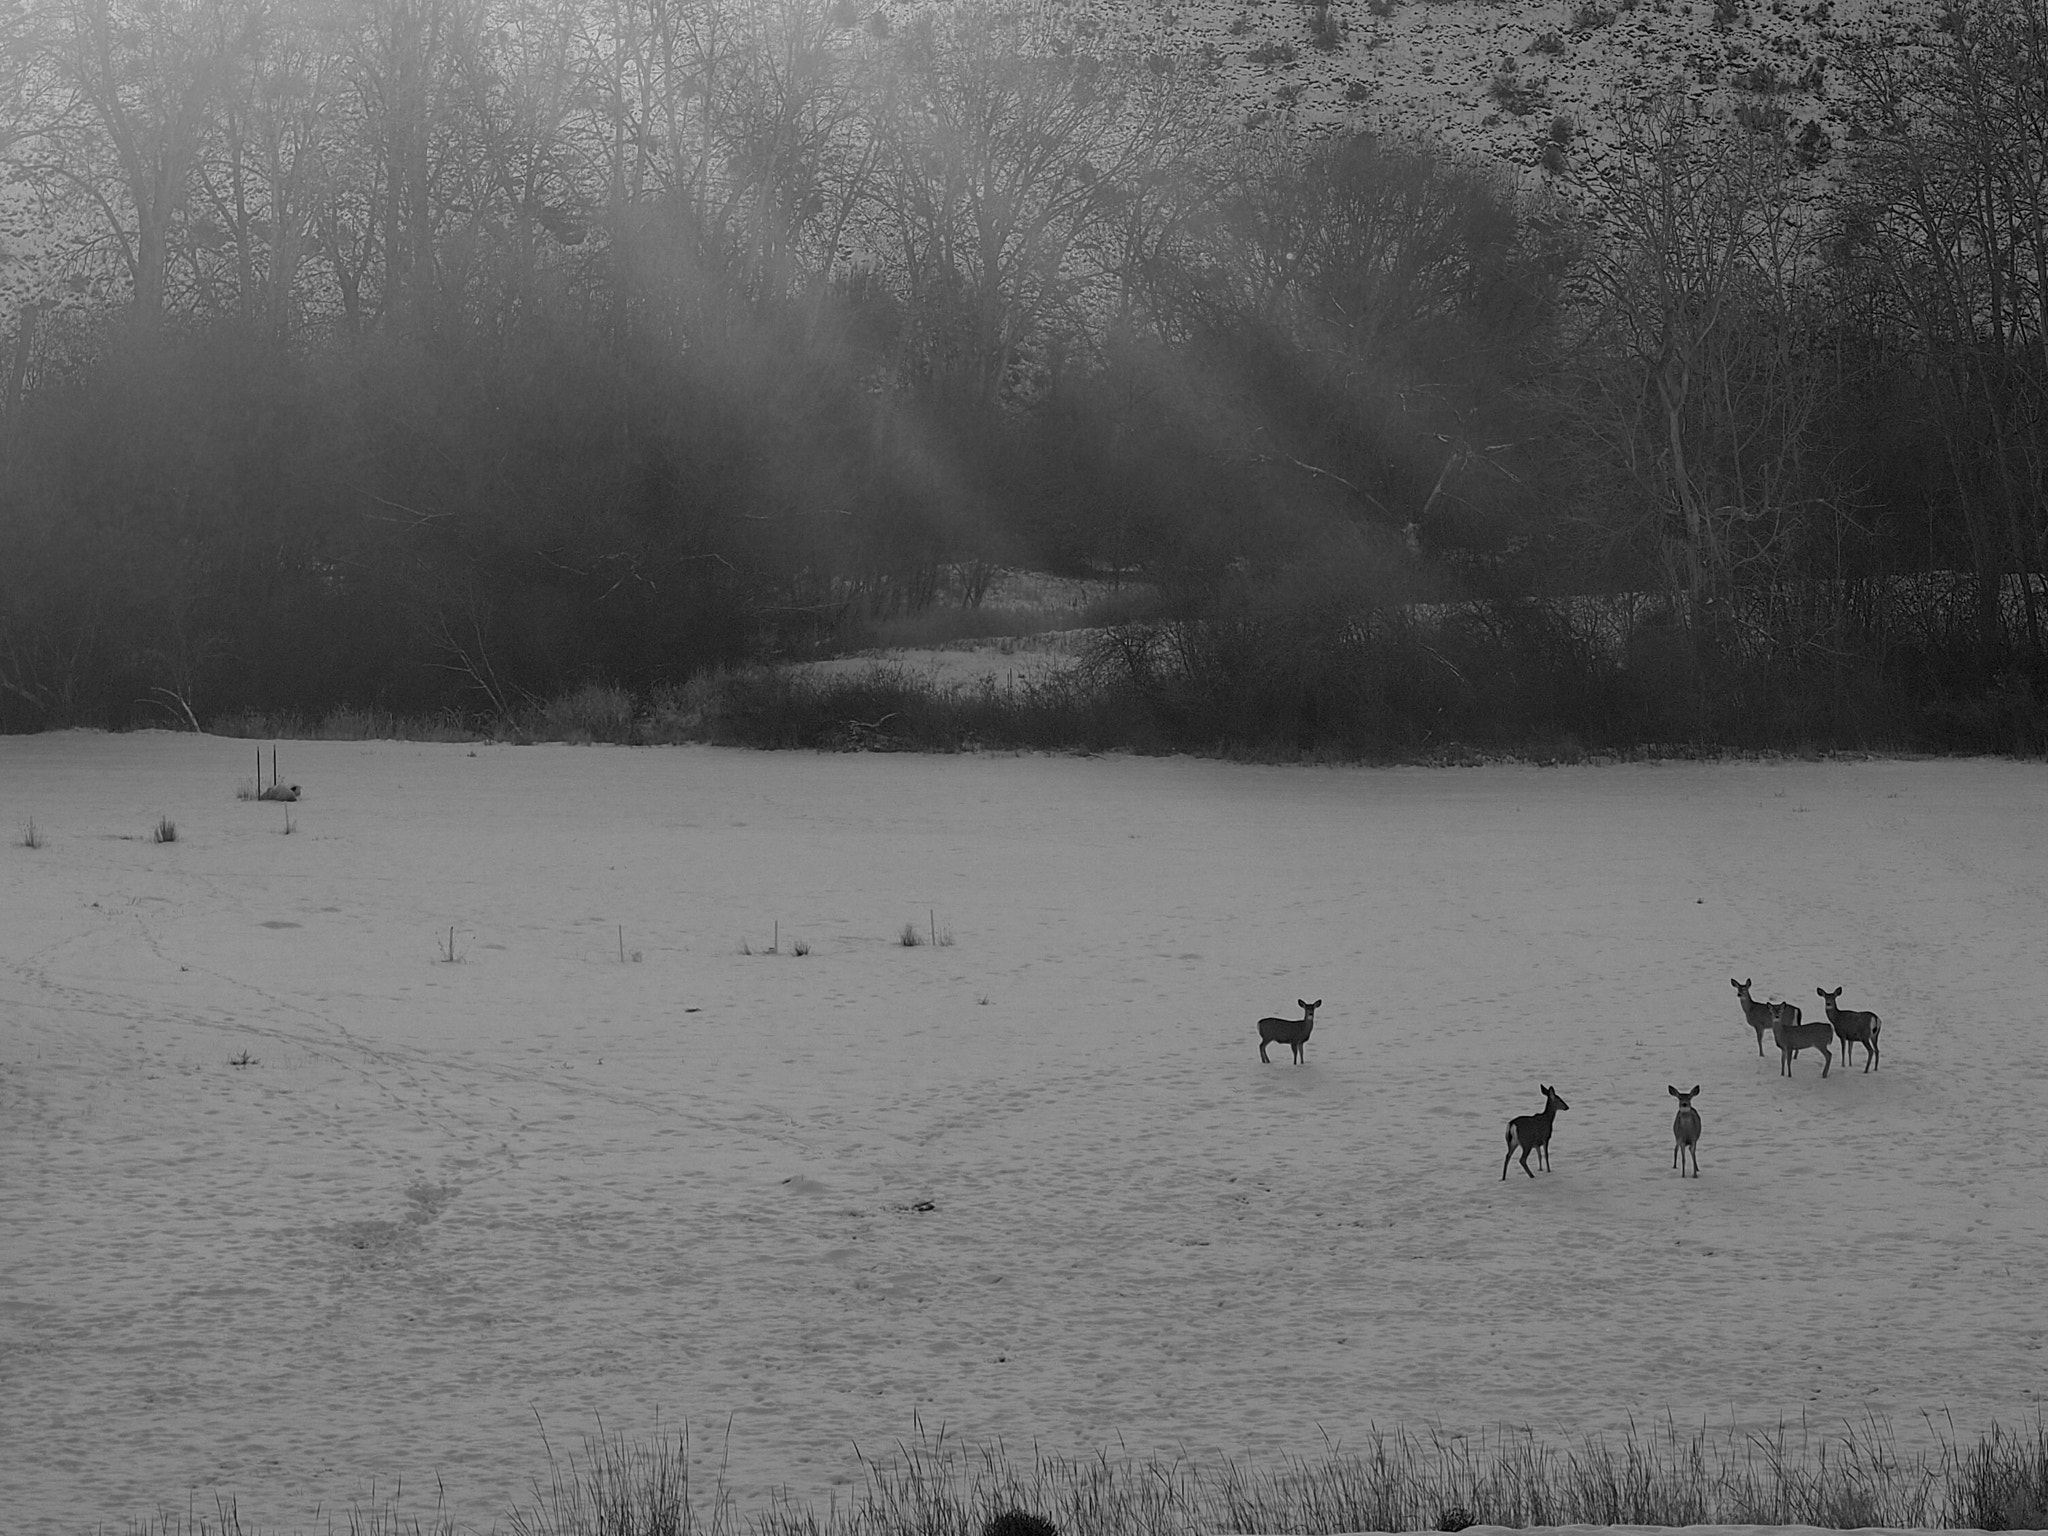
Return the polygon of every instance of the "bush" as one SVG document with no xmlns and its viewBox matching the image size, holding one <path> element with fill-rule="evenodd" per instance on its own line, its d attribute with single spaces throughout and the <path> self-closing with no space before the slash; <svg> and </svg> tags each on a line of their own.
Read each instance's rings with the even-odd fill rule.
<svg viewBox="0 0 2048 1536">
<path fill-rule="evenodd" d="M 1033 1512 L 1019 1509 L 1007 1509 L 993 1516 L 983 1526 L 982 1536 L 1060 1536 L 1059 1528 L 1050 1520 Z"/>
<path fill-rule="evenodd" d="M 1515 71 L 1503 70 L 1495 76 L 1489 87 L 1489 95 L 1507 111 L 1518 116 L 1525 115 L 1543 104 L 1546 98 L 1540 85 L 1523 82 Z"/>
<path fill-rule="evenodd" d="M 523 724 L 533 736 L 573 743 L 602 742 L 623 743 L 635 740 L 638 714 L 632 694 L 617 686 L 589 682 L 568 695 L 546 701 Z"/>
</svg>

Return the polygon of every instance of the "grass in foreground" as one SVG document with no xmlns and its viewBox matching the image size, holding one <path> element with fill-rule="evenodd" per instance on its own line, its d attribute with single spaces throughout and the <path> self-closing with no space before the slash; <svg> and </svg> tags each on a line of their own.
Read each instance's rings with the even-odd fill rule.
<svg viewBox="0 0 2048 1536">
<path fill-rule="evenodd" d="M 924 1432 L 883 1459 L 863 1457 L 865 1484 L 823 1509 L 786 1499 L 746 1514 L 716 1472 L 707 1479 L 695 1463 L 687 1430 L 671 1441 L 595 1436 L 535 1488 L 534 1502 L 506 1517 L 511 1536 L 988 1536 L 991 1527 L 1019 1529 L 1018 1514 L 1048 1521 L 1064 1536 L 1330 1536 L 1339 1532 L 1441 1530 L 1493 1526 L 1738 1524 L 2005 1530 L 2048 1528 L 2048 1425 L 2017 1433 L 1997 1429 L 1969 1446 L 1936 1425 L 1938 1451 L 1904 1458 L 1884 1422 L 1826 1435 L 1802 1423 L 1763 1432 L 1632 1428 L 1618 1443 L 1598 1438 L 1563 1446 L 1511 1428 L 1471 1438 L 1430 1429 L 1375 1434 L 1357 1451 L 1337 1448 L 1275 1468 L 1124 1457 L 1014 1457 L 1004 1445 L 972 1445 Z M 359 1536 L 448 1536 L 479 1528 L 443 1512 L 409 1516 L 395 1499 L 330 1520 L 321 1530 Z M 208 1517 L 188 1511 L 129 1526 L 130 1536 L 242 1536 L 244 1529 L 229 1504 Z"/>
</svg>

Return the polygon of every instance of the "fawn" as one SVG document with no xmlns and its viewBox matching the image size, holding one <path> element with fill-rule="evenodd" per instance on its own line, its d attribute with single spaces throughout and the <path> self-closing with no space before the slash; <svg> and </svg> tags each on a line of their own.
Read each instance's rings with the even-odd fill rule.
<svg viewBox="0 0 2048 1536">
<path fill-rule="evenodd" d="M 1266 1047 L 1273 1042 L 1290 1046 L 1295 1064 L 1302 1064 L 1304 1047 L 1313 1029 L 1315 1012 L 1323 1004 L 1320 999 L 1312 1003 L 1297 999 L 1298 1006 L 1303 1010 L 1304 1017 L 1294 1020 L 1272 1017 L 1262 1018 L 1258 1023 L 1260 1041 L 1259 1052 L 1262 1062 L 1270 1062 Z"/>
</svg>

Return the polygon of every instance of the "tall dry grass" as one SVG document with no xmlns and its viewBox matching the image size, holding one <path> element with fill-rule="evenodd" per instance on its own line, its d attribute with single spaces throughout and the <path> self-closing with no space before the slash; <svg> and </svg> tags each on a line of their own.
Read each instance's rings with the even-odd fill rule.
<svg viewBox="0 0 2048 1536">
<path fill-rule="evenodd" d="M 457 1519 L 438 1505 L 427 1516 L 408 1515 L 398 1498 L 331 1518 L 320 1531 L 351 1536 L 457 1536 L 458 1532 L 499 1528 L 517 1536 L 983 1536 L 996 1517 L 1020 1513 L 1048 1521 L 1064 1536 L 1330 1536 L 1334 1533 L 1564 1525 L 1680 1527 L 1705 1524 L 2001 1531 L 2048 1528 L 2048 1426 L 1993 1431 L 1969 1443 L 1932 1421 L 1936 1450 L 1903 1455 L 1886 1421 L 1828 1431 L 1801 1422 L 1764 1429 L 1684 1429 L 1673 1423 L 1565 1445 L 1512 1427 L 1474 1436 L 1405 1427 L 1274 1466 L 1108 1454 L 1076 1459 L 925 1433 L 861 1461 L 865 1482 L 850 1496 L 822 1507 L 786 1498 L 746 1511 L 685 1430 L 668 1439 L 596 1435 L 550 1467 L 530 1502 L 491 1526 Z M 129 1526 L 129 1536 L 248 1536 L 230 1504 L 210 1515 L 189 1511 Z"/>
</svg>

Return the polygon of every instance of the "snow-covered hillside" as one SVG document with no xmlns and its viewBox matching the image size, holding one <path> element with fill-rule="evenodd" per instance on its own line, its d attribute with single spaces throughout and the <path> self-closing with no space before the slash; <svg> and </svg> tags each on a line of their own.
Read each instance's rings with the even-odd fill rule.
<svg viewBox="0 0 2048 1536">
<path fill-rule="evenodd" d="M 1594 196 L 1622 114 L 1631 108 L 1681 95 L 1716 115 L 1758 114 L 1823 169 L 1851 134 L 1838 66 L 1845 39 L 1867 36 L 1903 43 L 1925 38 L 1937 19 L 1937 0 L 1326 0 L 1078 0 L 1062 10 L 1092 46 L 1135 48 L 1199 76 L 1204 95 L 1234 123 L 1318 132 L 1354 128 L 1424 137 L 1454 157 L 1507 168 L 1527 185 L 1551 187 L 1578 198 Z M 63 215 L 18 184 L 0 189 L 0 335 L 12 334 L 21 303 L 37 298 L 60 309 L 101 306 L 117 300 L 118 274 L 103 248 L 104 232 L 86 209 Z M 926 0 L 884 0 L 884 9 L 901 22 Z"/>
<path fill-rule="evenodd" d="M 1934 8 L 1916 0 L 1443 0 L 1336 0 L 1326 10 L 1294 0 L 1185 0 L 1152 10 L 1160 39 L 1182 56 L 1212 60 L 1219 89 L 1245 119 L 1280 118 L 1308 131 L 1348 125 L 1426 137 L 1452 155 L 1511 167 L 1571 191 L 1600 163 L 1623 112 L 1681 95 L 1711 113 L 1732 116 L 1741 108 L 1783 113 L 1782 133 L 1796 142 L 1811 123 L 1836 147 L 1849 132 L 1837 67 L 1845 41 L 1864 36 L 1903 42 L 1925 38 Z M 1541 163 L 1559 117 L 1570 126 L 1561 170 L 1552 174 Z"/>
</svg>

